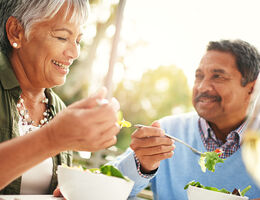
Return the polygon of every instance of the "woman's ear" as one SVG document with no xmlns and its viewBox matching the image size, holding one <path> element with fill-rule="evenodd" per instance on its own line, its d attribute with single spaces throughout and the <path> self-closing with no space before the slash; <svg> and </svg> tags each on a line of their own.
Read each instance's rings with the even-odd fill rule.
<svg viewBox="0 0 260 200">
<path fill-rule="evenodd" d="M 7 36 L 12 47 L 17 49 L 21 47 L 21 42 L 24 36 L 24 29 L 21 25 L 20 23 L 15 17 L 11 16 L 12 17 L 9 17 L 6 23 L 6 30 Z"/>
</svg>

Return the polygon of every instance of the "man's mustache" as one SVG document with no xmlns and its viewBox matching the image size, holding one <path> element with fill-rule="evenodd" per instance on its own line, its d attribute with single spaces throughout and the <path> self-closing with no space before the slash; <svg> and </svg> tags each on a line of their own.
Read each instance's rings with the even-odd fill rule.
<svg viewBox="0 0 260 200">
<path fill-rule="evenodd" d="M 199 102 L 200 100 L 200 98 L 207 98 L 212 99 L 216 101 L 221 101 L 221 97 L 219 96 L 211 95 L 207 93 L 200 93 L 202 94 L 198 94 L 195 98 L 195 102 Z"/>
</svg>

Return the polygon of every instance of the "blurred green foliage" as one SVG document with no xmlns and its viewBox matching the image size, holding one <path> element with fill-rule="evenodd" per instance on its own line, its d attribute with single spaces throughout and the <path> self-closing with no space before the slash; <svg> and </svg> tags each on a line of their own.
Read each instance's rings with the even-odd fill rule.
<svg viewBox="0 0 260 200">
<path fill-rule="evenodd" d="M 191 99 L 191 92 L 185 75 L 182 70 L 174 66 L 161 66 L 154 70 L 150 70 L 143 74 L 142 79 L 137 81 L 131 80 L 124 80 L 119 83 L 116 88 L 113 96 L 117 98 L 120 103 L 122 113 L 125 120 L 129 121 L 133 124 L 139 124 L 150 125 L 152 122 L 165 116 L 181 112 L 187 112 L 192 110 Z M 72 85 L 68 82 L 63 86 L 56 88 L 55 90 L 58 94 L 68 105 L 77 100 L 86 97 L 89 85 L 79 79 L 76 80 L 82 83 L 82 84 L 75 94 L 71 96 L 67 96 L 65 87 L 73 89 L 73 83 Z M 122 150 L 125 150 L 130 144 L 131 133 L 135 130 L 134 126 L 130 128 L 122 128 L 118 136 L 118 141 L 116 146 Z M 72 70 L 70 76 L 69 74 L 68 79 L 72 76 L 77 77 L 78 70 Z M 73 68 L 77 68 L 76 64 Z"/>
<path fill-rule="evenodd" d="M 114 93 L 114 95 L 120 102 L 122 112 L 124 113 L 124 119 L 131 122 L 133 124 L 139 124 L 150 125 L 154 121 L 168 115 L 181 112 L 186 112 L 192 110 L 191 99 L 191 93 L 185 76 L 182 70 L 174 66 L 161 66 L 154 70 L 150 70 L 143 74 L 143 76 L 140 81 L 132 81 L 126 80 L 119 83 Z M 120 149 L 124 149 L 128 147 L 130 142 L 130 134 L 134 131 L 134 127 L 130 128 L 123 128 L 118 136 L 118 141 L 117 145 Z"/>
</svg>

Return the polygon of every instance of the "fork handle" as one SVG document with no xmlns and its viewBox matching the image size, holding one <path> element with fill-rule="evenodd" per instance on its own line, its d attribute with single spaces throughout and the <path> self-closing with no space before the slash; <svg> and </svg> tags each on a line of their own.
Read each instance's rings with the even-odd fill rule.
<svg viewBox="0 0 260 200">
<path fill-rule="evenodd" d="M 165 132 L 165 136 L 167 136 L 167 137 L 172 139 L 180 143 L 181 143 L 189 148 L 195 153 L 199 155 L 203 154 L 196 149 L 189 145 L 183 141 L 177 138 L 166 133 Z M 140 124 L 135 124 L 137 125 L 133 125 L 135 126 L 133 127 L 140 128 L 145 126 Z"/>
<path fill-rule="evenodd" d="M 166 136 L 169 138 L 173 139 L 178 142 L 181 143 L 189 148 L 195 153 L 199 155 L 201 155 L 201 152 L 200 152 L 188 144 L 181 140 L 175 137 L 165 133 L 165 137 Z"/>
</svg>

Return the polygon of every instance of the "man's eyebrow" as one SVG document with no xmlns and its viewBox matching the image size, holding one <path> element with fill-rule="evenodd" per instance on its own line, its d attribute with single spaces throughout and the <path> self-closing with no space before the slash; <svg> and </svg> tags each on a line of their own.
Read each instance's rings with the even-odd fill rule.
<svg viewBox="0 0 260 200">
<path fill-rule="evenodd" d="M 222 69 L 213 69 L 212 72 L 219 73 L 226 74 L 226 71 Z"/>
<path fill-rule="evenodd" d="M 194 72 L 196 73 L 200 73 L 201 71 L 201 69 L 198 69 Z"/>
<path fill-rule="evenodd" d="M 65 31 L 69 33 L 71 36 L 73 33 L 70 29 L 64 28 L 59 28 L 57 29 L 52 30 L 55 31 Z M 79 36 L 83 35 L 83 33 L 80 33 Z"/>
</svg>

